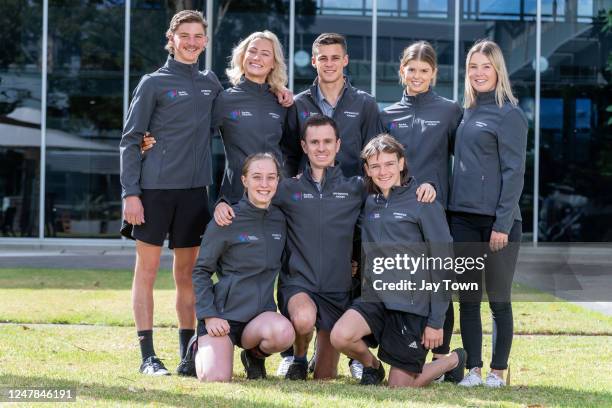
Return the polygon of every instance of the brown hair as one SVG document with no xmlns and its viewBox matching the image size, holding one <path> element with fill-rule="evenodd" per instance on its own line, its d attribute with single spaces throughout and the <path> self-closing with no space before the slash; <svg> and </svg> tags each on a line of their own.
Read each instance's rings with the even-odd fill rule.
<svg viewBox="0 0 612 408">
<path fill-rule="evenodd" d="M 433 71 L 437 71 L 437 57 L 435 50 L 429 42 L 425 41 L 419 41 L 413 43 L 404 49 L 400 61 L 399 78 L 401 83 L 404 87 L 407 86 L 402 71 L 407 64 L 412 61 L 421 61 L 430 65 Z M 432 81 L 432 86 L 435 86 L 437 77 L 437 72 Z"/>
<path fill-rule="evenodd" d="M 174 49 L 170 41 L 170 39 L 174 34 L 180 25 L 184 23 L 199 23 L 203 26 L 205 34 L 208 26 L 206 21 L 201 12 L 194 10 L 182 10 L 174 15 L 171 20 L 169 26 L 168 30 L 166 32 L 167 43 L 165 48 L 170 54 L 174 54 Z"/>
<path fill-rule="evenodd" d="M 318 54 L 318 49 L 320 46 L 337 44 L 341 45 L 345 54 L 347 54 L 347 46 L 346 39 L 343 35 L 336 33 L 322 33 L 317 37 L 313 43 L 312 48 L 312 55 L 315 56 Z"/>
<path fill-rule="evenodd" d="M 281 167 L 279 162 L 275 156 L 271 153 L 267 152 L 257 153 L 249 155 L 245 160 L 242 169 L 241 175 L 245 177 L 247 176 L 250 165 L 254 162 L 261 160 L 271 160 L 275 165 L 278 176 L 281 177 Z"/>
<path fill-rule="evenodd" d="M 400 181 L 403 186 L 408 181 L 409 177 L 406 154 L 403 145 L 390 135 L 386 133 L 383 133 L 370 140 L 363 149 L 360 156 L 362 160 L 364 167 L 367 166 L 367 159 L 375 155 L 377 156 L 381 153 L 397 154 L 398 161 L 403 158 L 404 160 L 404 168 L 400 171 L 401 177 Z M 374 183 L 371 177 L 365 171 L 364 182 L 368 193 L 382 193 Z"/>
<path fill-rule="evenodd" d="M 306 121 L 304 125 L 303 130 L 301 134 L 301 140 L 305 141 L 306 137 L 306 133 L 308 129 L 312 127 L 331 126 L 334 132 L 336 140 L 340 139 L 339 135 L 339 131 L 336 122 L 331 118 L 327 116 L 319 114 L 316 114 L 309 117 Z"/>
</svg>

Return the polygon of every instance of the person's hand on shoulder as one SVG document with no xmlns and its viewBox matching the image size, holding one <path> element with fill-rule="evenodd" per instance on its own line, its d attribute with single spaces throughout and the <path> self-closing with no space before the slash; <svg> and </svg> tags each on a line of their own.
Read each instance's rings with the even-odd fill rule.
<svg viewBox="0 0 612 408">
<path fill-rule="evenodd" d="M 231 224 L 232 220 L 235 216 L 234 211 L 231 206 L 224 202 L 219 202 L 215 208 L 214 213 L 214 218 L 217 225 L 222 226 L 227 226 Z"/>
</svg>

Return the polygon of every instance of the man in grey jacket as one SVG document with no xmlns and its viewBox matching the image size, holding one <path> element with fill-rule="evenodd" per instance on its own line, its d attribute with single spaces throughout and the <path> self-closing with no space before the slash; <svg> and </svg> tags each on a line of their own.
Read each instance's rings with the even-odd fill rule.
<svg viewBox="0 0 612 408">
<path fill-rule="evenodd" d="M 210 185 L 212 168 L 210 145 L 211 112 L 214 100 L 222 88 L 214 72 L 198 70 L 198 59 L 207 44 L 206 30 L 207 24 L 200 12 L 185 10 L 174 15 L 166 35 L 168 40 L 166 48 L 170 54 L 165 65 L 155 72 L 144 76 L 134 91 L 120 144 L 122 197 L 124 202 L 124 220 L 133 226 L 132 236 L 136 241 L 137 256 L 132 291 L 133 310 L 142 356 L 141 372 L 150 375 L 169 375 L 168 371 L 156 356 L 153 345 L 153 287 L 159 265 L 164 238 L 169 234 L 169 247 L 174 250 L 173 274 L 176 286 L 176 307 L 179 324 L 180 356 L 183 357 L 195 327 L 194 298 L 192 282 L 192 272 L 205 226 L 209 219 L 207 191 L 206 186 Z M 158 147 L 142 156 L 141 141 L 146 131 L 156 134 Z M 182 374 L 181 366 L 176 370 Z"/>
</svg>

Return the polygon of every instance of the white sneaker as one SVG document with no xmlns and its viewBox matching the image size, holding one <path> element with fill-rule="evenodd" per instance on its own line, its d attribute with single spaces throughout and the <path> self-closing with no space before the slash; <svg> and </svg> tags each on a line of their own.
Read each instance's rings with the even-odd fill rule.
<svg viewBox="0 0 612 408">
<path fill-rule="evenodd" d="M 468 387 L 470 387 L 479 386 L 483 384 L 480 373 L 478 372 L 476 367 L 471 369 L 470 369 L 469 373 L 463 378 L 463 380 L 458 383 L 459 386 Z"/>
<path fill-rule="evenodd" d="M 280 364 L 279 365 L 276 372 L 276 376 L 283 377 L 285 377 L 290 365 L 292 364 L 294 360 L 294 356 L 286 356 L 288 357 L 283 357 Z"/>
<path fill-rule="evenodd" d="M 500 377 L 496 374 L 492 372 L 490 372 L 486 377 L 484 385 L 491 388 L 498 388 L 506 386 L 506 382 Z"/>
<path fill-rule="evenodd" d="M 353 359 L 349 365 L 350 372 L 352 377 L 356 379 L 361 380 L 363 373 L 363 365 L 357 360 Z"/>
</svg>

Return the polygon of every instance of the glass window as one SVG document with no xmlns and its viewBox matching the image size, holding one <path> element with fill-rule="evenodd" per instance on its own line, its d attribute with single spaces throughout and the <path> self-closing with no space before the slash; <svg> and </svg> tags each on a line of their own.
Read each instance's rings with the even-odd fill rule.
<svg viewBox="0 0 612 408">
<path fill-rule="evenodd" d="M 0 5 L 0 37 L 3 43 L 0 52 L 0 237 L 38 237 L 39 214 L 41 119 L 41 79 L 42 1 L 2 1 Z"/>
<path fill-rule="evenodd" d="M 541 108 L 540 193 L 539 236 L 541 241 L 612 241 L 612 191 L 608 186 L 612 185 L 612 134 L 607 122 L 610 115 L 605 111 L 612 102 L 608 59 L 612 50 L 610 33 L 604 31 L 604 19 L 598 17 L 599 12 L 610 8 L 610 1 L 568 1 L 564 2 L 565 18 L 546 21 L 542 25 L 542 55 L 543 69 L 541 77 L 542 104 Z"/>
<path fill-rule="evenodd" d="M 449 98 L 453 97 L 453 63 L 454 53 L 453 48 L 454 26 L 454 3 L 447 0 L 421 0 L 417 2 L 408 2 L 409 7 L 416 7 L 412 9 L 406 9 L 406 13 L 387 16 L 383 13 L 379 13 L 378 21 L 377 54 L 377 75 L 376 94 L 377 100 L 382 107 L 397 101 L 401 98 L 403 90 L 399 82 L 398 72 L 400 59 L 404 49 L 412 43 L 419 40 L 425 40 L 431 43 L 437 54 L 438 65 L 437 83 L 435 89 L 436 93 Z M 397 0 L 395 4 L 398 10 L 402 8 L 404 2 Z M 389 7 L 391 2 L 387 1 L 384 7 Z"/>
<path fill-rule="evenodd" d="M 314 8 L 312 1 L 296 0 L 295 68 L 294 91 L 298 93 L 311 86 L 316 74 L 310 63 L 312 43 L 319 34 L 326 32 L 336 32 L 346 36 L 348 48 L 349 64 L 345 71 L 350 80 L 352 85 L 365 91 L 371 92 L 371 55 L 372 9 L 371 2 L 355 1 L 350 2 L 318 0 Z"/>
<path fill-rule="evenodd" d="M 461 101 L 464 89 L 465 67 L 465 57 L 476 39 L 488 38 L 496 42 L 500 47 L 504 55 L 514 95 L 519 99 L 519 105 L 523 110 L 529 122 L 526 167 L 523 192 L 520 202 L 523 222 L 523 240 L 530 241 L 533 236 L 533 195 L 534 131 L 535 87 L 535 76 L 536 40 L 535 36 L 536 30 L 535 19 L 530 17 L 523 1 L 463 0 L 463 16 L 460 27 L 460 42 L 459 93 Z"/>
<path fill-rule="evenodd" d="M 121 201 L 120 197 L 118 144 L 121 136 L 123 99 L 123 79 L 124 5 L 120 2 L 81 1 L 76 4 L 58 0 L 50 0 L 49 5 L 49 51 L 47 109 L 46 204 L 47 223 L 46 237 L 67 237 L 96 238 L 117 237 L 121 220 Z"/>
</svg>

